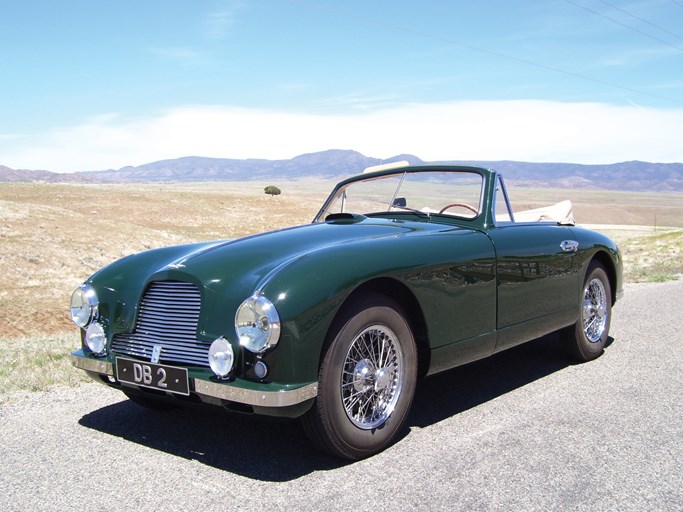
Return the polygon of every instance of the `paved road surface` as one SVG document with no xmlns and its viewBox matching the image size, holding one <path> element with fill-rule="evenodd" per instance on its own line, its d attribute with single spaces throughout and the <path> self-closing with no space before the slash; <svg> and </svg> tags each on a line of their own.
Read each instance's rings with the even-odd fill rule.
<svg viewBox="0 0 683 512">
<path fill-rule="evenodd" d="M 627 286 L 625 298 L 614 310 L 613 341 L 598 361 L 574 366 L 561 354 L 556 337 L 542 339 L 491 358 L 426 380 L 419 389 L 406 436 L 384 453 L 359 463 L 342 464 L 313 452 L 296 423 L 263 421 L 193 410 L 157 414 L 139 408 L 113 390 L 93 384 L 6 400 L 0 408 L 0 509 L 5 511 L 74 510 L 327 510 L 669 510 L 683 510 L 683 386 L 681 328 L 683 297 L 683 281 L 673 283 Z"/>
</svg>

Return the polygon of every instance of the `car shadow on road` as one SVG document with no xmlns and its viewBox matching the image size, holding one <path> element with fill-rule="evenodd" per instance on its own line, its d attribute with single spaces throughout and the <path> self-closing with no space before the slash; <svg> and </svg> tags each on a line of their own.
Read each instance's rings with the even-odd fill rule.
<svg viewBox="0 0 683 512">
<path fill-rule="evenodd" d="M 157 450 L 257 480 L 279 482 L 292 480 L 313 472 L 334 469 L 348 464 L 320 453 L 311 446 L 298 422 L 224 413 L 219 410 L 189 408 L 162 412 L 147 410 L 127 400 L 88 413 L 78 422 L 83 426 Z M 465 411 L 567 367 L 573 363 L 563 354 L 557 335 L 550 335 L 506 351 L 484 360 L 469 364 L 425 379 L 418 387 L 405 435 L 409 435 L 410 427 L 423 428 Z"/>
<path fill-rule="evenodd" d="M 572 365 L 573 361 L 564 354 L 558 334 L 551 334 L 479 361 L 423 379 L 418 388 L 409 421 L 409 425 L 423 428 L 465 411 Z"/>
</svg>

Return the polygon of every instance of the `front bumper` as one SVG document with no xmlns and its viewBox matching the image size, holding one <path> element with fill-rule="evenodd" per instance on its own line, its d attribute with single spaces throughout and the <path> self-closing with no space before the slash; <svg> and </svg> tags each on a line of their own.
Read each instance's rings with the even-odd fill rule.
<svg viewBox="0 0 683 512">
<path fill-rule="evenodd" d="M 290 389 L 282 389 L 276 391 L 250 388 L 242 386 L 240 382 L 216 382 L 189 377 L 191 393 L 196 395 L 204 402 L 213 403 L 217 400 L 239 403 L 257 408 L 284 408 L 299 405 L 317 396 L 317 382 L 312 383 Z M 71 364 L 76 368 L 105 377 L 112 385 L 117 384 L 114 372 L 113 364 L 107 361 L 95 359 L 87 356 L 80 350 L 71 353 Z"/>
</svg>

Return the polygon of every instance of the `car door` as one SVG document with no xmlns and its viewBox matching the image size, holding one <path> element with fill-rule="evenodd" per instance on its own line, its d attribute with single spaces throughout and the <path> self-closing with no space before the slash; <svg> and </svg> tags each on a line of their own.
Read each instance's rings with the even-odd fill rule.
<svg viewBox="0 0 683 512">
<path fill-rule="evenodd" d="M 571 228 L 553 223 L 506 223 L 492 229 L 488 233 L 494 244 L 496 255 L 497 293 L 497 316 L 496 323 L 498 332 L 497 351 L 528 340 L 560 328 L 572 322 L 577 314 L 578 273 L 575 242 Z"/>
</svg>

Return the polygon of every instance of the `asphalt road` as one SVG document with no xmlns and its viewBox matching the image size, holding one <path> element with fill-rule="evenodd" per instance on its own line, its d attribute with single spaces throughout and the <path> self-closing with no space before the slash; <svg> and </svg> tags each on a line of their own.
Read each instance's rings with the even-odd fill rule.
<svg viewBox="0 0 683 512">
<path fill-rule="evenodd" d="M 683 354 L 680 330 L 683 317 L 683 281 L 672 283 L 628 286 L 623 301 L 615 307 L 611 343 L 600 360 L 575 366 L 561 354 L 556 337 L 543 338 L 488 359 L 427 379 L 419 388 L 406 435 L 392 448 L 368 460 L 345 465 L 313 451 L 296 423 L 264 421 L 194 410 L 153 413 L 137 407 L 115 391 L 94 384 L 6 399 L 0 408 L 0 511 L 76 510 L 340 510 L 668 510 L 683 510 Z"/>
</svg>

